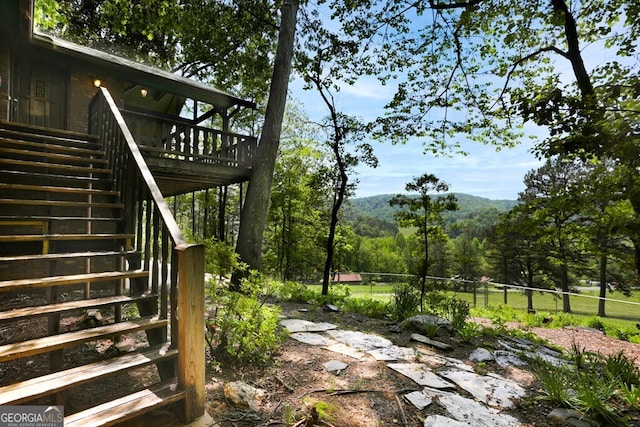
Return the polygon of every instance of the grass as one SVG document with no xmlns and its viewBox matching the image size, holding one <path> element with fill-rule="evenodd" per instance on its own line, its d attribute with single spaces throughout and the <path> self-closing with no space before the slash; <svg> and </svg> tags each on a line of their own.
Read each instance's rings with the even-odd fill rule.
<svg viewBox="0 0 640 427">
<path fill-rule="evenodd" d="M 522 291 L 507 291 L 507 306 L 504 305 L 504 291 L 491 287 L 486 292 L 484 288 L 479 289 L 475 297 L 472 292 L 455 292 L 457 298 L 469 302 L 472 308 L 472 314 L 479 317 L 498 318 L 503 321 L 520 321 L 531 326 L 561 327 L 567 325 L 579 325 L 600 329 L 611 336 L 640 344 L 640 331 L 636 326 L 640 321 L 640 292 L 635 292 L 628 297 L 619 292 L 608 293 L 605 309 L 607 317 L 601 318 L 596 316 L 598 309 L 598 289 L 594 287 L 593 291 L 584 291 L 579 294 L 570 296 L 572 314 L 562 313 L 562 299 L 551 293 L 535 291 L 533 295 L 533 304 L 536 314 L 527 313 L 527 297 Z M 352 298 L 368 298 L 389 303 L 393 298 L 393 284 L 376 284 L 374 285 L 346 285 Z M 307 285 L 308 289 L 320 293 L 321 285 Z"/>
</svg>

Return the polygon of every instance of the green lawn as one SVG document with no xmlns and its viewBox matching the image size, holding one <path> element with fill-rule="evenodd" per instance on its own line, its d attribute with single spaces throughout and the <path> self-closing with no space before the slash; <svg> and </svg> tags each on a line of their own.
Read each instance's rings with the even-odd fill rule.
<svg viewBox="0 0 640 427">
<path fill-rule="evenodd" d="M 603 319 L 605 324 L 614 326 L 618 328 L 636 329 L 636 323 L 640 323 L 640 292 L 634 292 L 629 298 L 618 292 L 608 293 L 605 309 L 607 318 Z M 456 297 L 468 301 L 472 307 L 496 309 L 504 304 L 504 292 L 492 287 L 487 289 L 480 288 L 475 296 L 475 305 L 473 292 L 457 292 Z M 597 314 L 598 306 L 598 291 L 595 287 L 592 291 L 584 291 L 579 294 L 570 296 L 571 312 L 579 319 L 585 320 Z M 362 297 L 385 301 L 391 301 L 393 293 L 393 284 L 383 285 L 348 285 L 352 297 Z M 562 312 L 562 299 L 558 295 L 547 292 L 536 291 L 533 295 L 533 308 L 538 312 L 547 312 L 554 314 Z M 519 311 L 525 311 L 527 307 L 527 298 L 523 292 L 511 290 L 507 294 L 507 306 Z M 306 285 L 311 289 L 317 292 L 321 291 L 321 285 Z"/>
</svg>

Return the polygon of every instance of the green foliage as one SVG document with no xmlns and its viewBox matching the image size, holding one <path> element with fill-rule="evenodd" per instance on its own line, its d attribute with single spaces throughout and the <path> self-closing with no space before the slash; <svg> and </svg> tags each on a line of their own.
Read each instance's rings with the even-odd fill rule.
<svg viewBox="0 0 640 427">
<path fill-rule="evenodd" d="M 604 371 L 606 375 L 623 385 L 630 386 L 640 386 L 640 371 L 634 362 L 625 356 L 624 352 L 622 352 L 604 357 Z"/>
<path fill-rule="evenodd" d="M 601 318 L 600 318 L 596 316 L 592 316 L 586 320 L 586 326 L 595 329 L 605 332 L 605 327 L 604 323 Z"/>
<path fill-rule="evenodd" d="M 465 327 L 470 313 L 470 307 L 469 303 L 454 296 L 443 292 L 429 292 L 426 296 L 426 310 L 432 314 L 448 319 L 451 323 L 454 329 L 459 331 Z"/>
<path fill-rule="evenodd" d="M 541 388 L 544 395 L 538 398 L 565 407 L 571 407 L 573 403 L 573 397 L 567 385 L 567 377 L 571 374 L 568 372 L 557 368 L 555 369 L 548 365 L 544 364 L 536 370 L 537 377 L 540 382 Z"/>
<path fill-rule="evenodd" d="M 612 356 L 603 356 L 598 353 L 586 352 L 574 344 L 570 353 L 574 366 L 555 367 L 539 359 L 535 371 L 544 394 L 540 398 L 565 407 L 577 409 L 596 420 L 603 425 L 627 425 L 627 421 L 621 413 L 621 405 L 631 409 L 636 408 L 640 398 L 640 394 L 637 389 L 640 379 L 639 371 L 634 362 L 626 358 L 622 352 Z"/>
<path fill-rule="evenodd" d="M 340 305 L 340 308 L 345 311 L 358 313 L 368 317 L 382 319 L 388 315 L 389 309 L 389 304 L 379 300 L 369 298 L 355 297 L 343 299 Z"/>
<path fill-rule="evenodd" d="M 640 388 L 635 385 L 628 385 L 623 383 L 618 391 L 618 395 L 625 405 L 633 409 L 640 409 Z"/>
<path fill-rule="evenodd" d="M 206 320 L 207 328 L 206 338 L 212 355 L 223 353 L 243 362 L 265 362 L 269 360 L 277 349 L 284 338 L 283 333 L 278 330 L 280 307 L 267 305 L 260 299 L 261 295 L 262 283 L 260 277 L 254 273 L 249 279 L 245 279 L 242 284 L 243 293 L 232 292 L 212 281 L 208 283 L 206 290 L 209 300 L 213 302 L 215 307 L 210 312 Z"/>
<path fill-rule="evenodd" d="M 391 317 L 399 321 L 401 321 L 416 314 L 419 310 L 419 292 L 412 286 L 409 284 L 403 283 L 393 287 L 393 299 L 390 306 Z"/>
<path fill-rule="evenodd" d="M 234 250 L 232 246 L 224 242 L 222 242 L 214 238 L 204 239 L 205 253 L 206 271 L 221 278 L 230 274 L 239 269 L 243 270 L 246 266 L 241 263 L 238 255 Z"/>
<path fill-rule="evenodd" d="M 461 328 L 457 329 L 457 331 L 464 343 L 469 343 L 475 338 L 482 335 L 482 331 L 477 323 L 473 322 L 466 322 Z"/>
</svg>

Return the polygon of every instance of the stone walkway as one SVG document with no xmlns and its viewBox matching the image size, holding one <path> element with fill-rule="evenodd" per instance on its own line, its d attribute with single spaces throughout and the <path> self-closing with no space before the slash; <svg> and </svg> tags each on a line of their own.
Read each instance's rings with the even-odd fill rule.
<svg viewBox="0 0 640 427">
<path fill-rule="evenodd" d="M 425 351 L 423 347 L 398 347 L 384 337 L 357 331 L 340 330 L 334 324 L 313 322 L 297 319 L 284 319 L 279 323 L 289 331 L 291 338 L 311 346 L 320 346 L 331 352 L 347 356 L 356 360 L 371 357 L 401 375 L 408 377 L 424 389 L 407 393 L 402 397 L 421 411 L 436 401 L 446 410 L 446 415 L 431 415 L 426 418 L 423 426 L 464 426 L 486 427 L 519 426 L 521 422 L 502 411 L 512 408 L 526 396 L 526 389 L 522 384 L 494 373 L 480 374 L 474 371 L 474 367 L 463 361 L 433 352 Z M 503 349 L 491 351 L 480 347 L 469 356 L 472 362 L 485 362 L 492 361 L 503 367 L 527 365 L 525 358 L 539 357 L 553 364 L 565 364 L 561 354 L 523 339 L 505 338 L 499 342 Z M 349 365 L 334 359 L 324 364 L 325 370 L 338 374 Z M 418 334 L 412 334 L 412 340 L 420 342 L 430 339 Z M 474 398 L 468 398 L 459 393 L 463 390 Z"/>
</svg>

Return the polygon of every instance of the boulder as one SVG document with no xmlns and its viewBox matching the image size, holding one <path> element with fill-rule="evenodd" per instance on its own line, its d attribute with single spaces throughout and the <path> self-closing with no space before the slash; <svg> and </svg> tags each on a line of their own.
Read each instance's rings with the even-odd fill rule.
<svg viewBox="0 0 640 427">
<path fill-rule="evenodd" d="M 255 411 L 258 411 L 266 394 L 265 390 L 256 388 L 241 381 L 236 381 L 225 384 L 224 389 L 224 394 L 226 399 L 235 406 L 243 407 L 247 407 Z"/>
<path fill-rule="evenodd" d="M 429 336 L 445 337 L 454 335 L 454 330 L 450 321 L 441 317 L 430 315 L 419 315 L 406 319 L 399 325 L 402 330 L 410 330 Z M 432 333 L 435 327 L 437 329 L 434 334 Z"/>
</svg>

